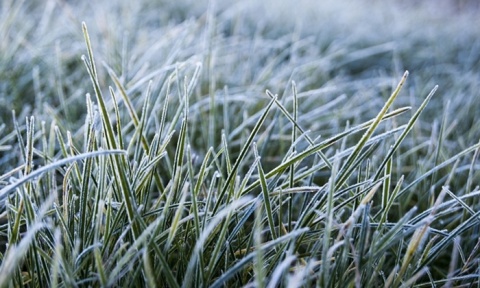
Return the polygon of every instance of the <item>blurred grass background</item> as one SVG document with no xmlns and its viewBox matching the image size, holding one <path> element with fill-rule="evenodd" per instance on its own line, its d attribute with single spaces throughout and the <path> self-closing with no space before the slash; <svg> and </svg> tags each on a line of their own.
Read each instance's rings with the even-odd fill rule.
<svg viewBox="0 0 480 288">
<path fill-rule="evenodd" d="M 212 1 L 210 7 L 206 1 L 145 1 L 108 3 L 104 1 L 97 5 L 84 2 L 50 0 L 45 2 L 31 1 L 1 1 L 2 25 L 0 106 L 3 123 L 11 123 L 11 109 L 23 116 L 36 111 L 42 112 L 51 108 L 56 115 L 64 115 L 73 125 L 82 115 L 83 97 L 89 84 L 84 81 L 87 75 L 79 56 L 85 53 L 82 36 L 79 26 L 82 20 L 89 24 L 98 59 L 107 62 L 127 85 L 141 91 L 140 83 L 148 73 L 177 62 L 200 61 L 206 67 L 198 97 L 211 93 L 208 89 L 223 90 L 225 84 L 236 93 L 250 94 L 268 89 L 281 94 L 292 79 L 296 81 L 300 91 L 322 89 L 329 92 L 324 98 L 321 90 L 311 98 L 327 102 L 330 95 L 347 93 L 348 99 L 344 105 L 358 101 L 381 105 L 385 91 L 391 88 L 406 68 L 410 70 L 410 105 L 417 105 L 420 101 L 418 95 L 423 95 L 435 84 L 440 84 L 442 97 L 428 107 L 432 120 L 449 104 L 449 115 L 463 114 L 452 138 L 465 137 L 475 140 L 478 135 L 469 128 L 479 124 L 475 113 L 478 109 L 478 74 L 480 53 L 478 36 L 479 18 L 475 2 L 453 1 L 341 1 L 287 1 Z M 213 11 L 213 19 L 208 19 L 207 9 Z M 105 72 L 101 71 L 104 83 L 108 81 Z M 367 96 L 369 101 L 357 100 Z M 364 107 L 362 112 L 367 111 L 372 107 Z"/>
</svg>

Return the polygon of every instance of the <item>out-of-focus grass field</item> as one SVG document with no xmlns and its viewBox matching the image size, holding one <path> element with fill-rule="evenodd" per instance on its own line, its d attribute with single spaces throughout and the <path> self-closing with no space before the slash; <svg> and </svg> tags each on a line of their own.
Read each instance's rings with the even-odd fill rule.
<svg viewBox="0 0 480 288">
<path fill-rule="evenodd" d="M 63 0 L 29 1 L 4 0 L 0 6 L 0 286 L 63 287 L 140 286 L 161 287 L 471 287 L 480 286 L 480 190 L 480 9 L 476 1 L 313 1 L 191 1 L 71 1 Z"/>
</svg>

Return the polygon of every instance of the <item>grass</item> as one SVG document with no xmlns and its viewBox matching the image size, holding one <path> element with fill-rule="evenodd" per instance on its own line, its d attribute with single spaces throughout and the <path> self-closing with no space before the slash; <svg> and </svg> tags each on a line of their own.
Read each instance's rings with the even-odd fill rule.
<svg viewBox="0 0 480 288">
<path fill-rule="evenodd" d="M 480 134 L 478 72 L 478 20 L 473 11 L 446 3 L 370 3 L 335 1 L 291 3 L 276 4 L 271 1 L 193 2 L 137 1 L 93 4 L 51 0 L 42 6 L 28 1 L 3 1 L 0 5 L 0 118 L 0 287 L 64 287 L 244 287 L 475 287 L 480 284 L 479 175 Z"/>
</svg>

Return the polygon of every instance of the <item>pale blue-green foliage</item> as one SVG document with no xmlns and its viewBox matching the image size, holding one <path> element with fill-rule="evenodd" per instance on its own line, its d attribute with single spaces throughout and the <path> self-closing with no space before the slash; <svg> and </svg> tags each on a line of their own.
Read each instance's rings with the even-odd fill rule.
<svg viewBox="0 0 480 288">
<path fill-rule="evenodd" d="M 239 286 L 397 287 L 478 284 L 479 145 L 480 101 L 478 78 L 480 63 L 478 10 L 461 9 L 453 2 L 394 3 L 385 1 L 292 1 L 192 1 L 42 1 L 0 1 L 0 213 L 0 286 L 99 286 L 232 287 Z"/>
</svg>

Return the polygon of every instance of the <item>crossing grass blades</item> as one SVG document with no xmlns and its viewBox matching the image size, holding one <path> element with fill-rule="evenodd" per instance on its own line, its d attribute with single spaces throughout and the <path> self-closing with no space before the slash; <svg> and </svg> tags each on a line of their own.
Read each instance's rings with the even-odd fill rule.
<svg viewBox="0 0 480 288">
<path fill-rule="evenodd" d="M 473 186 L 480 144 L 470 146 L 425 171 L 420 170 L 408 184 L 401 172 L 405 144 L 437 89 L 435 85 L 419 106 L 394 108 L 395 99 L 402 97 L 409 73 L 405 72 L 376 116 L 362 123 L 344 127 L 329 137 L 316 137 L 303 126 L 298 107 L 301 101 L 295 82 L 288 83 L 293 105 L 287 106 L 282 98 L 267 90 L 263 96 L 265 101 L 259 112 L 248 116 L 241 137 L 233 137 L 224 129 L 218 144 L 198 152 L 197 127 L 192 118 L 191 99 L 199 85 L 203 64 L 179 65 L 170 70 L 157 98 L 152 95 L 152 82 L 146 83 L 141 102 L 135 101 L 123 82 L 107 64 L 96 65 L 94 47 L 84 22 L 83 27 L 87 55 L 81 58 L 89 76 L 93 93 L 85 96 L 86 116 L 80 132 L 67 131 L 62 123 L 53 121 L 50 127 L 33 115 L 23 124 L 15 118 L 13 137 L 21 152 L 22 163 L 1 176 L 0 200 L 2 213 L 0 267 L 0 286 L 63 287 L 142 287 L 315 287 L 425 287 L 478 284 L 479 230 L 478 189 Z M 264 154 L 272 137 L 279 122 L 289 129 L 288 147 L 272 162 Z M 448 185 L 456 175 L 456 166 L 466 161 L 470 164 L 466 181 L 471 189 L 458 196 Z M 430 194 L 427 207 L 419 209 L 411 196 L 418 193 Z M 419 183 L 441 181 L 436 191 L 418 191 Z M 211 114 L 206 120 L 219 125 L 225 123 L 221 113 Z M 100 81 L 99 72 L 108 74 L 112 88 Z M 228 101 L 220 108 L 228 112 Z"/>
</svg>

